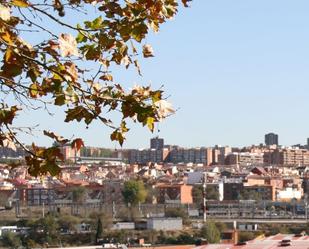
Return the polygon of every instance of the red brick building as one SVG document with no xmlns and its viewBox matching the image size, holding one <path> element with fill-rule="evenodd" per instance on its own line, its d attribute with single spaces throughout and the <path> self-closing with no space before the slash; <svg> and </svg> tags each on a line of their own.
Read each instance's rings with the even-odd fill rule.
<svg viewBox="0 0 309 249">
<path fill-rule="evenodd" d="M 193 204 L 192 192 L 192 186 L 183 184 L 161 184 L 156 186 L 157 191 L 158 189 L 157 202 L 162 204 L 167 203 L 189 204 Z"/>
</svg>

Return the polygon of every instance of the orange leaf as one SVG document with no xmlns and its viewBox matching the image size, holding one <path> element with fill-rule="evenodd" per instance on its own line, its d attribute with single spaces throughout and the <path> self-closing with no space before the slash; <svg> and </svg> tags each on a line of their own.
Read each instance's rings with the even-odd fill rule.
<svg viewBox="0 0 309 249">
<path fill-rule="evenodd" d="M 77 149 L 75 150 L 79 151 L 81 147 L 84 147 L 84 143 L 82 139 L 80 138 L 76 138 L 78 139 L 74 139 L 71 144 L 71 147 Z"/>
</svg>

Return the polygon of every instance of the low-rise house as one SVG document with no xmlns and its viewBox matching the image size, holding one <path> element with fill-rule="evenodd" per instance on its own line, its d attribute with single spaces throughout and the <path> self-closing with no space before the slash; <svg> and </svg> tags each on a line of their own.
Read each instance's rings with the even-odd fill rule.
<svg viewBox="0 0 309 249">
<path fill-rule="evenodd" d="M 224 196 L 224 200 L 238 200 L 243 189 L 243 184 L 241 180 L 237 179 L 231 179 L 228 181 L 224 182 L 224 188 L 223 186 Z"/>
<path fill-rule="evenodd" d="M 102 198 L 102 202 L 105 203 L 111 204 L 112 203 L 118 204 L 123 203 L 123 197 L 122 193 L 123 187 L 123 182 L 118 180 L 107 180 L 103 182 Z"/>
<path fill-rule="evenodd" d="M 206 187 L 212 191 L 216 192 L 218 197 L 218 200 L 221 201 L 224 199 L 224 186 L 223 182 L 213 182 L 211 183 L 207 183 Z M 207 200 L 208 199 L 206 195 Z"/>
<path fill-rule="evenodd" d="M 275 190 L 274 186 L 268 185 L 254 185 L 252 186 L 244 186 L 242 195 L 242 199 L 250 200 L 252 197 L 252 199 L 261 200 L 268 200 L 275 201 L 276 199 L 276 188 Z"/>
<path fill-rule="evenodd" d="M 192 192 L 192 186 L 183 184 L 160 184 L 155 187 L 158 191 L 157 199 L 157 203 L 164 204 L 170 203 L 185 204 L 191 204 L 193 203 Z"/>
<path fill-rule="evenodd" d="M 303 190 L 302 189 L 298 189 L 290 187 L 288 187 L 281 190 L 277 190 L 276 200 L 279 201 L 292 201 L 290 200 L 295 199 L 300 200 L 301 199 L 303 194 Z"/>
<path fill-rule="evenodd" d="M 134 230 L 135 228 L 135 223 L 133 222 L 117 222 L 117 223 L 113 225 L 112 229 L 115 230 Z"/>
<path fill-rule="evenodd" d="M 154 230 L 163 230 L 167 231 L 172 230 L 182 230 L 183 228 L 182 218 L 168 218 L 165 217 L 161 218 L 151 218 L 147 219 L 147 229 Z"/>
</svg>

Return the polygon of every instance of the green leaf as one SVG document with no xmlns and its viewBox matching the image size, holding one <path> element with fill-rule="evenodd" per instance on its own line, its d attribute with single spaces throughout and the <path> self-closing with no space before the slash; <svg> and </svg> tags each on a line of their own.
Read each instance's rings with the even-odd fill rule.
<svg viewBox="0 0 309 249">
<path fill-rule="evenodd" d="M 54 161 L 46 161 L 45 164 L 43 164 L 42 168 L 43 172 L 48 172 L 52 175 L 50 176 L 55 176 L 59 175 L 61 170 L 57 163 Z"/>
<path fill-rule="evenodd" d="M 87 37 L 81 32 L 79 32 L 76 38 L 76 41 L 79 43 L 86 42 L 87 41 Z"/>
<path fill-rule="evenodd" d="M 103 21 L 101 16 L 99 16 L 99 17 L 93 20 L 91 24 L 91 28 L 94 29 L 99 29 L 101 27 L 102 23 L 102 21 Z"/>
</svg>

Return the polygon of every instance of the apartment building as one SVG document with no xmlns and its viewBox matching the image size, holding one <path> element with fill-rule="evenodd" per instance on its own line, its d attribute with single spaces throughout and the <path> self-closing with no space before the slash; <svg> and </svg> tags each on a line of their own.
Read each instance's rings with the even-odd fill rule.
<svg viewBox="0 0 309 249">
<path fill-rule="evenodd" d="M 65 145 L 60 147 L 61 152 L 63 155 L 65 160 L 69 160 L 76 161 L 77 157 L 80 157 L 80 151 L 75 149 L 76 148 L 72 148 L 71 145 Z"/>
<path fill-rule="evenodd" d="M 130 150 L 128 157 L 128 159 L 129 163 L 134 164 L 134 163 L 141 164 L 146 164 L 150 162 L 159 163 L 165 162 L 167 159 L 169 155 L 169 153 L 168 149 L 165 148 L 157 150 L 158 149 L 147 149 L 135 150 L 137 149 Z"/>
<path fill-rule="evenodd" d="M 225 161 L 227 165 L 237 165 L 235 164 L 244 165 L 260 165 L 264 163 L 263 153 L 259 153 L 241 152 L 234 152 L 232 153 L 227 155 Z"/>
<path fill-rule="evenodd" d="M 150 147 L 151 149 L 162 150 L 164 147 L 164 140 L 163 138 L 159 138 L 158 136 L 153 138 L 150 141 Z"/>
<path fill-rule="evenodd" d="M 275 150 L 267 152 L 264 153 L 264 162 L 265 164 L 286 165 L 294 166 L 299 165 L 309 165 L 309 150 L 303 149 L 275 149 Z"/>
<path fill-rule="evenodd" d="M 8 148 L 10 147 L 1 146 L 0 149 L 0 158 L 17 158 L 24 157 L 26 153 L 25 154 L 25 150 L 20 147 L 16 147 L 16 149 Z"/>
<path fill-rule="evenodd" d="M 278 145 L 278 135 L 274 133 L 269 133 L 265 135 L 265 144 L 268 145 Z"/>
<path fill-rule="evenodd" d="M 45 204 L 49 204 L 53 203 L 56 198 L 56 194 L 54 189 L 42 188 L 21 188 L 16 190 L 16 198 L 23 204 L 29 206 L 39 206 Z"/>
<path fill-rule="evenodd" d="M 199 148 L 189 148 L 173 147 L 171 151 L 170 150 L 169 162 L 176 163 L 201 163 L 207 165 L 208 165 L 212 164 L 213 160 L 212 153 L 212 149 L 203 147 Z"/>
</svg>

